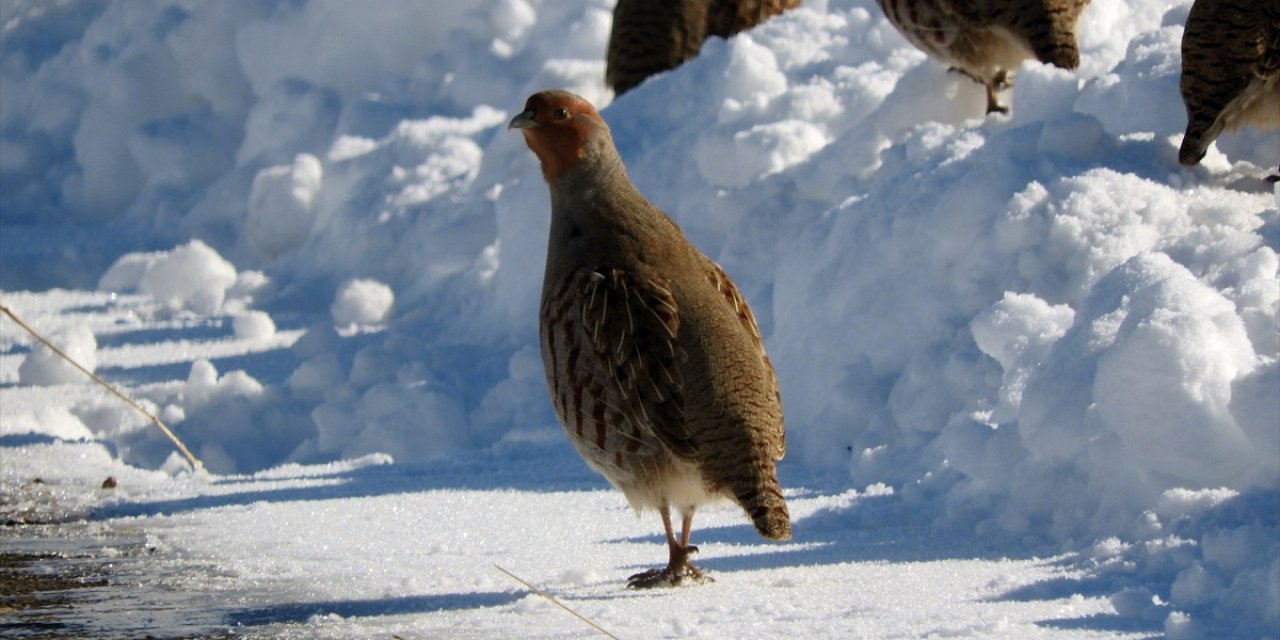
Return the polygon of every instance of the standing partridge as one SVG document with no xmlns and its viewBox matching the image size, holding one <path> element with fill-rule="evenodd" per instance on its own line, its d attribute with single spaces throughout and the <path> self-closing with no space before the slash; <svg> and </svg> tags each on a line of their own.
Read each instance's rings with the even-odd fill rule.
<svg viewBox="0 0 1280 640">
<path fill-rule="evenodd" d="M 1248 123 L 1261 127 L 1280 128 L 1280 0 L 1196 0 L 1189 13 L 1182 41 L 1182 71 L 1180 89 L 1186 109 L 1188 121 L 1178 160 L 1185 165 L 1195 165 L 1204 157 L 1207 148 L 1222 132 Z"/>
<path fill-rule="evenodd" d="M 775 463 L 786 451 L 779 386 L 750 309 L 723 270 L 689 243 L 677 225 L 643 196 L 630 181 L 605 121 L 585 99 L 566 91 L 550 90 L 532 95 L 508 126 L 519 130 L 539 161 L 550 191 L 551 223 L 540 310 L 541 350 L 553 405 L 567 435 L 585 461 L 621 491 L 635 510 L 656 509 L 662 517 L 670 553 L 667 567 L 631 576 L 629 587 L 651 587 L 703 581 L 706 574 L 688 559 L 697 549 L 689 543 L 693 514 L 699 506 L 726 498 L 743 508 L 760 534 L 775 541 L 791 537 L 790 517 L 777 479 Z M 669 512 L 673 507 L 682 518 L 682 531 L 676 539 Z"/>
<path fill-rule="evenodd" d="M 996 93 L 1012 85 L 1012 73 L 1022 61 L 1031 58 L 1066 69 L 1075 69 L 1080 63 L 1075 31 L 1077 19 L 1089 0 L 876 0 L 890 21 L 914 46 L 986 86 L 988 113 L 1009 111 L 997 101 Z"/>
<path fill-rule="evenodd" d="M 712 35 L 726 38 L 753 27 L 771 17 L 799 5 L 801 0 L 617 0 L 607 54 L 606 82 L 620 96 L 650 76 L 676 67 L 697 54 L 705 40 Z"/>
</svg>

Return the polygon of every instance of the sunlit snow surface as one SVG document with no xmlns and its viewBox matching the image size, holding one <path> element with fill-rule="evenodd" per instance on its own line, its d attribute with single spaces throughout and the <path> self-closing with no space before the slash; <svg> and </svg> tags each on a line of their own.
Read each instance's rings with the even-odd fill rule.
<svg viewBox="0 0 1280 640">
<path fill-rule="evenodd" d="M 170 425 L 214 475 L 196 476 L 149 421 L 66 365 L 7 319 L 0 320 L 0 479 L 6 518 L 60 524 L 0 529 L 5 551 L 47 548 L 87 562 L 110 556 L 119 580 L 146 590 L 107 590 L 79 621 L 102 634 L 167 636 L 238 624 L 242 633 L 284 637 L 588 636 L 592 631 L 496 572 L 495 562 L 551 590 L 621 637 L 821 637 L 1280 636 L 1280 219 L 1275 188 L 1262 179 L 1280 165 L 1280 134 L 1249 129 L 1223 135 L 1198 168 L 1180 168 L 1179 41 L 1189 2 L 1094 0 L 1081 16 L 1079 72 L 1025 64 L 1010 95 L 1011 115 L 983 119 L 983 90 L 907 45 L 870 0 L 815 1 L 734 39 L 709 41 L 698 58 L 613 102 L 602 80 L 610 1 L 170 2 L 0 2 L 0 302 Z M 627 575 L 663 561 L 656 516 L 634 517 L 563 441 L 547 400 L 534 323 L 547 229 L 547 193 L 532 155 L 504 124 L 532 91 L 553 85 L 577 91 L 600 106 L 636 184 L 732 275 L 755 310 L 781 381 L 790 448 L 780 470 L 797 522 L 792 543 L 763 544 L 730 508 L 699 515 L 695 537 L 715 585 L 646 595 L 621 590 Z M 155 611 L 149 624 L 111 614 L 130 607 Z"/>
<path fill-rule="evenodd" d="M 73 459 L 120 475 L 116 490 L 95 490 L 96 479 L 68 477 L 38 485 L 5 483 L 19 509 L 61 493 L 64 500 L 91 495 L 97 504 L 82 520 L 27 528 L 18 536 L 5 536 L 5 550 L 67 553 L 70 559 L 49 564 L 109 564 L 114 587 L 88 590 L 70 613 L 58 617 L 65 633 L 78 631 L 102 638 L 138 637 L 149 633 L 193 634 L 228 630 L 249 638 L 491 637 L 593 637 L 591 629 L 499 573 L 496 564 L 534 582 L 618 637 L 923 637 L 1142 637 L 1154 624 L 1121 619 L 1093 580 L 1068 556 L 1040 558 L 1031 549 L 1011 550 L 959 531 L 873 522 L 866 516 L 889 508 L 891 496 L 798 488 L 787 491 L 798 534 L 785 544 L 763 544 L 733 509 L 707 509 L 699 518 L 700 563 L 717 579 L 713 584 L 651 593 L 623 590 L 625 576 L 664 562 L 665 549 L 651 519 L 637 519 L 613 491 L 603 488 L 566 447 L 533 443 L 433 466 L 391 465 L 379 455 L 322 466 L 288 466 L 250 476 L 168 478 L 112 464 L 96 444 L 58 444 L 28 449 L 25 470 L 60 469 Z M 11 617 L 12 631 L 31 617 Z"/>
</svg>

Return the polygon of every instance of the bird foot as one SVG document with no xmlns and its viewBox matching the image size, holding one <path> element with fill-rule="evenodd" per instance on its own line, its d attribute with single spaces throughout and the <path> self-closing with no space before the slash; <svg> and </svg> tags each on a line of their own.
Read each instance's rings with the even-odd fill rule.
<svg viewBox="0 0 1280 640">
<path fill-rule="evenodd" d="M 628 580 L 628 588 L 635 589 L 644 589 L 679 586 L 688 582 L 695 584 L 701 584 L 714 581 L 703 569 L 695 566 L 688 559 L 689 555 L 698 552 L 697 547 L 692 545 L 681 547 L 677 545 L 672 547 L 672 557 L 667 567 L 663 569 L 654 569 L 630 576 Z"/>
<path fill-rule="evenodd" d="M 1013 85 L 1013 76 L 1001 68 L 987 85 L 987 114 L 995 113 L 1006 114 L 1010 111 L 1007 106 L 999 104 L 997 93 L 1010 89 Z"/>
<path fill-rule="evenodd" d="M 633 575 L 628 578 L 627 587 L 631 589 L 645 589 L 675 587 L 687 584 L 702 584 L 716 581 L 707 575 L 705 570 L 690 563 L 686 563 L 683 567 L 669 567 L 662 569 L 654 569 Z"/>
<path fill-rule="evenodd" d="M 949 72 L 961 74 L 979 84 L 984 85 L 987 96 L 986 114 L 996 113 L 1006 114 L 1010 111 L 1007 107 L 998 103 L 997 92 L 1005 91 L 1013 86 L 1013 76 L 1005 70 L 1001 69 L 989 80 L 983 78 L 959 67 L 952 66 L 948 70 Z"/>
</svg>

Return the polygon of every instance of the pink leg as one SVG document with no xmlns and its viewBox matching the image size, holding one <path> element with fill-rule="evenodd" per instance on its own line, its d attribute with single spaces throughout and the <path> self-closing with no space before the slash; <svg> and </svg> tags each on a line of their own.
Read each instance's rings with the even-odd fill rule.
<svg viewBox="0 0 1280 640">
<path fill-rule="evenodd" d="M 675 537 L 668 508 L 664 505 L 659 511 L 662 518 L 669 549 L 669 561 L 666 569 L 654 569 L 631 576 L 628 580 L 628 588 L 650 588 L 662 586 L 678 586 L 687 578 L 699 583 L 712 580 L 705 575 L 705 571 L 693 565 L 689 560 L 690 555 L 697 552 L 697 547 L 689 544 L 693 511 L 682 513 L 682 529 L 679 542 Z"/>
</svg>

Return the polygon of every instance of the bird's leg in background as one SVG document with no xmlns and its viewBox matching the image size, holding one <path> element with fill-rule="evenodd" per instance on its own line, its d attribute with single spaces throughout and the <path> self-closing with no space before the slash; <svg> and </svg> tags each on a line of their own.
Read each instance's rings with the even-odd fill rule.
<svg viewBox="0 0 1280 640">
<path fill-rule="evenodd" d="M 663 522 L 669 544 L 669 561 L 667 570 L 677 581 L 683 568 L 688 562 L 688 551 L 687 544 L 688 536 L 687 523 L 682 533 L 682 542 L 677 542 L 671 523 L 668 507 L 664 505 L 662 509 Z"/>
<path fill-rule="evenodd" d="M 986 114 L 995 113 L 1008 113 L 1008 107 L 999 104 L 996 94 L 997 90 L 993 85 L 989 84 L 986 87 L 987 101 Z"/>
<path fill-rule="evenodd" d="M 1010 88 L 1012 84 L 1011 78 L 1006 70 L 1000 69 L 990 82 L 986 82 L 987 104 L 987 113 L 997 113 L 1008 114 L 1009 108 L 998 103 L 997 92 Z"/>
<path fill-rule="evenodd" d="M 697 551 L 696 547 L 690 546 L 691 529 L 691 525 L 693 517 L 693 510 L 689 510 L 682 513 L 682 521 L 681 544 L 689 554 Z"/>
<path fill-rule="evenodd" d="M 989 81 L 961 67 L 953 66 L 948 68 L 948 72 L 957 73 L 969 78 L 975 82 L 983 85 L 986 89 L 987 105 L 986 113 L 1008 113 L 1008 108 L 998 103 L 997 92 L 1012 86 L 1006 71 L 1001 70 Z"/>
<path fill-rule="evenodd" d="M 697 552 L 698 548 L 690 544 L 692 519 L 694 514 L 694 509 L 690 508 L 682 513 L 682 526 L 680 547 L 682 548 L 682 570 L 686 576 L 699 583 L 715 581 L 707 575 L 705 570 L 692 564 L 688 557 Z"/>
<path fill-rule="evenodd" d="M 698 549 L 689 545 L 691 531 L 692 511 L 684 511 L 682 515 L 682 527 L 680 540 L 678 543 L 671 534 L 670 526 L 668 524 L 668 531 L 670 550 L 670 557 L 668 569 L 677 580 L 687 572 L 692 575 L 696 575 L 699 570 L 695 570 L 688 557 Z"/>
</svg>

